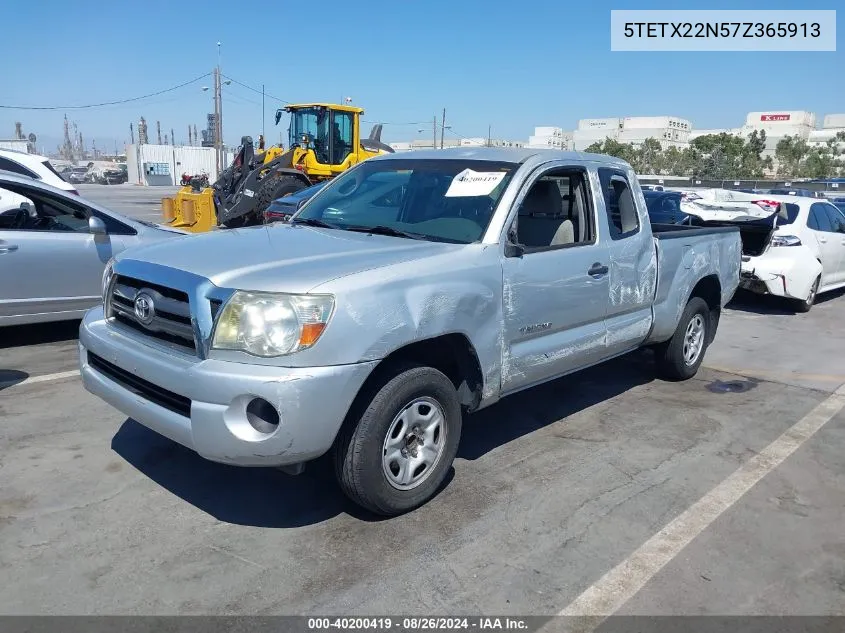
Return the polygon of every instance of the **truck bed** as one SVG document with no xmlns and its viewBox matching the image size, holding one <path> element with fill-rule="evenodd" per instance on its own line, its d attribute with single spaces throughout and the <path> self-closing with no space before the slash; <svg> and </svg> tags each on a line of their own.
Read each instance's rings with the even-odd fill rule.
<svg viewBox="0 0 845 633">
<path fill-rule="evenodd" d="M 718 305 L 725 305 L 738 287 L 742 245 L 739 228 L 735 226 L 704 226 L 651 224 L 657 256 L 657 281 L 653 309 L 654 324 L 647 343 L 662 342 L 672 336 L 687 300 L 695 286 L 702 282 L 719 291 Z"/>
<path fill-rule="evenodd" d="M 738 232 L 740 230 L 735 226 L 705 226 L 705 227 L 690 225 L 667 224 L 651 223 L 653 236 L 659 240 L 686 238 L 694 236 L 699 236 L 722 233 Z"/>
</svg>

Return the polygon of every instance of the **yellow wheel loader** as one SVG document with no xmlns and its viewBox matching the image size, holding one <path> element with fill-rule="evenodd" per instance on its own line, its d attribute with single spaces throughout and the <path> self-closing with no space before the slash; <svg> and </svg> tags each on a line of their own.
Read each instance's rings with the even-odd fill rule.
<svg viewBox="0 0 845 633">
<path fill-rule="evenodd" d="M 375 125 L 367 139 L 360 138 L 360 117 L 364 111 L 354 106 L 317 103 L 291 105 L 277 111 L 275 119 L 277 126 L 284 112 L 290 113 L 289 148 L 286 152 L 280 147 L 272 147 L 263 152 L 263 138 L 259 145 L 259 154 L 254 151 L 252 137 L 244 137 L 233 164 L 224 171 L 211 187 L 202 188 L 193 183 L 179 191 L 174 199 L 162 200 L 164 219 L 173 226 L 193 232 L 205 232 L 216 226 L 230 228 L 264 223 L 264 212 L 272 201 L 321 181 L 330 179 L 362 161 L 379 154 L 393 152 L 392 148 L 380 142 L 382 125 Z"/>
</svg>

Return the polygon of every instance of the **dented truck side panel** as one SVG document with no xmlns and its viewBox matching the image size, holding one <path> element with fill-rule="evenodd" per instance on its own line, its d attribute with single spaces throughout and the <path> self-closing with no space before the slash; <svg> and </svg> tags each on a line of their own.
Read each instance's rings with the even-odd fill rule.
<svg viewBox="0 0 845 633">
<path fill-rule="evenodd" d="M 738 232 L 723 233 L 720 240 L 707 230 L 693 230 L 666 238 L 661 235 L 655 241 L 659 268 L 656 294 L 653 307 L 654 317 L 654 326 L 646 342 L 651 343 L 663 342 L 672 336 L 683 311 L 696 285 L 706 277 L 718 278 L 721 295 L 720 307 L 728 303 L 733 296 L 739 284 L 739 270 L 741 263 L 741 243 Z"/>
</svg>

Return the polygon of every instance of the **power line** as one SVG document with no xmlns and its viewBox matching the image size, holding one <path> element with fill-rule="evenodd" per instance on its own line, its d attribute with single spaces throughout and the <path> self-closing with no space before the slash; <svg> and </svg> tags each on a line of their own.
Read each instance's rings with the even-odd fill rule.
<svg viewBox="0 0 845 633">
<path fill-rule="evenodd" d="M 229 90 L 224 89 L 223 92 L 226 95 L 235 100 L 236 103 L 240 102 L 244 102 L 259 106 L 262 104 L 259 102 L 245 97 Z"/>
<path fill-rule="evenodd" d="M 258 94 L 262 94 L 267 97 L 288 105 L 294 103 L 280 98 L 235 79 L 227 75 L 223 74 L 223 77 L 235 83 Z M 389 122 L 361 119 L 362 122 L 367 123 L 397 126 L 424 125 L 428 125 L 430 121 L 398 122 Z"/>
<path fill-rule="evenodd" d="M 265 96 L 285 104 L 290 104 L 293 103 L 270 94 L 266 92 L 239 81 L 235 79 L 224 74 L 223 77 L 233 82 L 258 94 L 262 94 Z"/>
<path fill-rule="evenodd" d="M 206 73 L 191 80 L 169 88 L 152 93 L 136 97 L 114 101 L 82 105 L 42 106 L 16 106 L 0 104 L 0 108 L 5 109 L 30 110 L 59 110 L 84 109 L 121 104 L 142 100 L 170 92 L 181 88 L 196 82 L 209 76 L 211 73 Z"/>
</svg>

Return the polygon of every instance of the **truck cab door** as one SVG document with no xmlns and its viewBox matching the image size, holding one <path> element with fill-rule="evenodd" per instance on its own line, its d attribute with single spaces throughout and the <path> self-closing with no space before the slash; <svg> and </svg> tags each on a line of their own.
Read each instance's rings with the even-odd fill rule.
<svg viewBox="0 0 845 633">
<path fill-rule="evenodd" d="M 543 169 L 524 185 L 515 203 L 516 213 L 506 225 L 506 234 L 509 238 L 503 261 L 503 301 L 504 331 L 502 392 L 507 393 L 527 387 L 600 361 L 605 354 L 605 312 L 609 294 L 607 247 L 597 238 L 597 212 L 588 172 L 584 167 L 560 166 Z"/>
<path fill-rule="evenodd" d="M 631 184 L 634 180 L 627 170 L 604 167 L 597 169 L 602 192 L 601 201 L 607 222 L 602 225 L 609 232 L 605 240 L 608 249 L 609 265 L 609 299 L 606 316 L 607 336 L 607 356 L 614 356 L 638 347 L 646 338 L 651 328 L 653 317 L 652 309 L 656 285 L 657 267 L 655 243 L 651 235 L 649 219 L 643 202 L 637 203 L 639 192 L 635 192 Z"/>
</svg>

